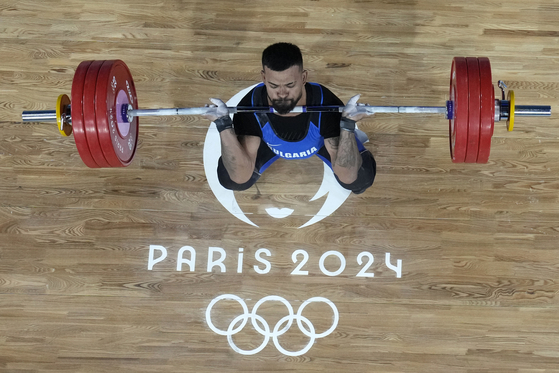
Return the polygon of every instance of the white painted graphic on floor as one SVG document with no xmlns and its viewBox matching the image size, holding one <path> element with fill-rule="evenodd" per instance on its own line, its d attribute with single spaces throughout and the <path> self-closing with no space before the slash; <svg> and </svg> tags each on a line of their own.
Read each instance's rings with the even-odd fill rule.
<svg viewBox="0 0 559 373">
<path fill-rule="evenodd" d="M 335 304 L 328 299 L 323 297 L 314 297 L 307 300 L 301 305 L 295 314 L 292 306 L 287 300 L 281 297 L 272 295 L 263 298 L 255 304 L 251 312 L 249 312 L 248 307 L 244 300 L 237 296 L 232 294 L 226 294 L 217 297 L 211 301 L 206 310 L 206 322 L 210 329 L 219 335 L 226 336 L 230 347 L 236 352 L 243 355 L 253 355 L 263 350 L 268 344 L 271 338 L 279 352 L 287 356 L 299 356 L 304 354 L 309 351 L 317 339 L 326 337 L 332 333 L 337 327 L 339 320 L 339 313 Z M 236 317 L 229 323 L 227 330 L 218 329 L 212 322 L 211 313 L 212 309 L 218 302 L 224 300 L 232 300 L 238 302 L 241 306 L 244 313 Z M 313 324 L 308 318 L 302 315 L 303 311 L 310 303 L 321 302 L 327 304 L 333 311 L 332 326 L 327 330 L 321 333 L 317 333 Z M 233 340 L 233 336 L 241 332 L 247 324 L 250 319 L 253 329 L 263 336 L 263 341 L 258 347 L 252 350 L 244 350 L 238 347 Z M 295 320 L 299 329 L 305 336 L 309 338 L 308 344 L 299 351 L 290 351 L 284 348 L 279 342 L 279 338 L 287 332 L 292 326 Z M 266 320 L 261 316 L 257 314 L 258 308 L 266 302 L 280 302 L 286 307 L 289 314 L 279 320 L 272 329 Z"/>
<path fill-rule="evenodd" d="M 370 270 L 375 260 L 373 254 L 367 251 L 360 252 L 357 256 L 352 258 L 361 268 L 358 273 L 346 273 L 347 259 L 340 251 L 331 250 L 322 254 L 318 261 L 318 272 L 330 277 L 347 276 L 355 275 L 355 277 L 374 278 L 375 274 Z M 227 265 L 234 265 L 238 274 L 244 273 L 245 252 L 244 248 L 239 248 L 236 259 L 232 259 L 230 251 L 220 247 L 208 247 L 206 265 L 206 273 L 227 273 Z M 191 246 L 183 246 L 178 251 L 176 258 L 176 271 L 184 271 L 195 272 L 201 263 L 197 258 L 197 250 Z M 252 254 L 254 261 L 259 263 L 252 266 L 252 270 L 256 273 L 262 275 L 271 273 L 272 263 L 269 259 L 276 256 L 275 252 L 265 248 L 260 248 L 253 253 L 247 252 L 247 256 Z M 290 274 L 296 276 L 309 276 L 308 267 L 316 267 L 310 263 L 311 257 L 307 251 L 302 249 L 293 250 L 291 257 L 295 267 Z M 168 257 L 168 249 L 160 245 L 150 245 L 147 269 L 151 272 L 156 264 L 164 262 Z M 391 253 L 385 253 L 384 266 L 396 274 L 396 278 L 401 278 L 403 265 L 401 259 L 396 259 L 396 265 L 392 264 Z M 335 271 L 328 270 L 324 264 L 330 258 L 336 258 L 339 266 Z M 385 276 L 391 272 L 383 271 Z M 314 274 L 318 274 L 315 269 Z"/>
</svg>

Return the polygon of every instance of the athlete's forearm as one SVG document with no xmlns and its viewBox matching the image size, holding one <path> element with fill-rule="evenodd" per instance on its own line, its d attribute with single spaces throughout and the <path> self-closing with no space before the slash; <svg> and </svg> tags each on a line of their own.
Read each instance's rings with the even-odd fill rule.
<svg viewBox="0 0 559 373">
<path fill-rule="evenodd" d="M 222 160 L 225 167 L 229 174 L 229 176 L 234 183 L 242 184 L 248 181 L 252 175 L 255 165 L 242 145 L 239 140 L 233 129 L 226 129 L 220 133 L 221 142 Z"/>
<path fill-rule="evenodd" d="M 340 134 L 336 158 L 332 164 L 334 172 L 343 183 L 348 184 L 354 182 L 357 178 L 359 170 L 362 164 L 362 158 L 359 152 L 354 133 L 349 131 L 342 130 Z"/>
</svg>

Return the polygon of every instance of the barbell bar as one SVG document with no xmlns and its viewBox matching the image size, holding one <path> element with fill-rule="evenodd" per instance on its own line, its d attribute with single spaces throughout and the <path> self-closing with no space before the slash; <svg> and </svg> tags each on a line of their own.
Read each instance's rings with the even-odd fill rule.
<svg viewBox="0 0 559 373">
<path fill-rule="evenodd" d="M 144 109 L 133 109 L 129 107 L 122 107 L 122 117 L 130 121 L 135 117 L 172 116 L 205 115 L 212 109 L 208 107 L 180 108 Z M 435 114 L 447 114 L 447 107 L 407 106 L 381 106 L 361 105 L 371 113 L 412 113 Z M 25 122 L 57 122 L 59 119 L 59 114 L 54 110 L 47 110 L 43 111 L 24 111 L 21 119 Z M 290 113 L 322 112 L 342 112 L 345 106 L 296 106 Z M 235 107 L 228 107 L 229 114 L 244 113 L 277 113 L 273 107 L 264 106 L 250 107 L 237 106 Z"/>
<path fill-rule="evenodd" d="M 203 115 L 209 111 L 208 107 L 171 108 L 149 109 L 131 109 L 127 107 L 122 113 L 129 121 L 135 117 L 174 116 Z M 447 120 L 449 111 L 448 106 L 382 106 L 362 105 L 371 113 L 397 113 L 420 114 L 444 114 Z M 60 118 L 56 110 L 44 110 L 40 111 L 22 111 L 22 122 L 49 122 L 56 123 Z M 514 116 L 551 116 L 551 107 L 540 105 L 515 105 Z M 290 113 L 323 112 L 342 112 L 345 106 L 296 106 Z M 263 106 L 249 107 L 238 106 L 234 107 L 228 107 L 229 114 L 244 113 L 277 113 L 273 107 Z M 508 118 L 508 108 L 504 116 L 497 116 L 495 121 L 499 121 Z M 506 104 L 510 101 L 500 103 L 499 109 Z M 71 118 L 67 118 L 69 122 L 71 125 Z"/>
<path fill-rule="evenodd" d="M 139 127 L 138 118 L 150 116 L 203 115 L 209 111 L 209 107 L 156 109 L 139 109 L 133 80 L 127 65 L 122 60 L 84 61 L 77 68 L 72 82 L 71 101 L 67 95 L 59 96 L 56 110 L 23 111 L 22 122 L 56 122 L 60 133 L 67 137 L 73 132 L 80 157 L 89 168 L 122 167 L 130 164 L 136 152 Z M 508 130 L 513 131 L 515 117 L 532 116 L 551 116 L 551 107 L 540 105 L 516 105 L 514 91 L 510 90 L 505 101 L 505 84 L 500 80 L 498 84 L 502 92 L 502 99 L 495 99 L 489 58 L 455 57 L 451 65 L 450 97 L 445 106 L 382 106 L 362 105 L 368 112 L 375 113 L 439 114 L 449 120 L 450 153 L 453 163 L 487 163 L 489 156 L 495 122 L 506 120 Z M 296 113 L 315 112 L 342 112 L 345 106 L 296 106 L 292 112 Z M 230 114 L 241 113 L 275 113 L 272 107 L 248 107 L 238 106 L 228 108 Z"/>
</svg>

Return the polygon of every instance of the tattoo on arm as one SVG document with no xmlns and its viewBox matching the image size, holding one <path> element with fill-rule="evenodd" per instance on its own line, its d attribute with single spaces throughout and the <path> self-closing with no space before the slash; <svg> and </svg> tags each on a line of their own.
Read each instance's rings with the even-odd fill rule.
<svg viewBox="0 0 559 373">
<path fill-rule="evenodd" d="M 339 137 L 332 137 L 332 138 L 325 139 L 331 147 L 335 150 L 337 151 L 339 146 Z"/>
<path fill-rule="evenodd" d="M 258 137 L 250 139 L 241 136 L 237 136 L 230 130 L 229 132 L 223 131 L 221 134 L 221 157 L 224 165 L 231 179 L 232 180 L 238 183 L 242 183 L 248 180 L 254 171 L 254 160 L 256 156 L 256 150 L 261 140 Z"/>
<path fill-rule="evenodd" d="M 355 168 L 358 162 L 356 158 L 360 155 L 356 145 L 355 140 L 350 138 L 344 137 L 340 142 L 336 160 L 336 164 L 341 167 L 348 168 Z"/>
<path fill-rule="evenodd" d="M 234 153 L 230 147 L 226 145 L 222 144 L 222 160 L 224 163 L 225 168 L 227 169 L 230 174 L 234 174 L 237 170 L 236 158 Z"/>
</svg>

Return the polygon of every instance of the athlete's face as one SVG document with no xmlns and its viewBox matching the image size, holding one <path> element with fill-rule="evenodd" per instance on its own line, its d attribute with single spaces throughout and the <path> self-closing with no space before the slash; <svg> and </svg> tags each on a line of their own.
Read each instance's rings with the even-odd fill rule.
<svg viewBox="0 0 559 373">
<path fill-rule="evenodd" d="M 269 104 L 280 114 L 288 114 L 296 105 L 304 105 L 306 100 L 305 87 L 307 79 L 307 71 L 298 66 L 294 66 L 282 71 L 274 71 L 265 66 L 261 73 L 263 82 L 266 86 Z"/>
</svg>

